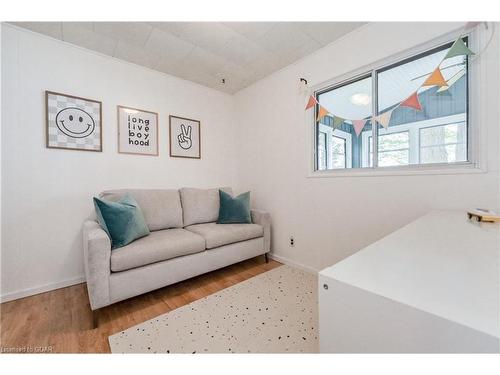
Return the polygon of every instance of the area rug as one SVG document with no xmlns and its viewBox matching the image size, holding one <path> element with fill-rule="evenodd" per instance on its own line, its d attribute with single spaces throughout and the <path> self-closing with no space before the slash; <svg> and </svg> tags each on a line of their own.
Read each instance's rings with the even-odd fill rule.
<svg viewBox="0 0 500 375">
<path fill-rule="evenodd" d="M 318 352 L 317 276 L 285 265 L 259 275 L 150 320 L 108 337 L 112 353 L 313 353 Z"/>
</svg>

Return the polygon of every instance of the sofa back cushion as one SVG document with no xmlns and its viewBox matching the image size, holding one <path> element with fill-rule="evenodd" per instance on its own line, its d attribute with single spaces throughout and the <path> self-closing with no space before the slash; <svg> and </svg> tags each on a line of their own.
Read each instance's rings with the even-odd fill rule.
<svg viewBox="0 0 500 375">
<path fill-rule="evenodd" d="M 183 228 L 182 207 L 178 190 L 171 189 L 159 190 L 137 189 L 120 189 L 118 190 L 111 190 L 102 192 L 98 197 L 108 200 L 117 201 L 127 194 L 131 195 L 138 203 L 143 213 L 146 222 L 150 231 L 154 231 L 171 228 Z"/>
<path fill-rule="evenodd" d="M 182 204 L 184 226 L 203 223 L 214 222 L 218 219 L 220 205 L 219 188 L 208 189 L 188 188 L 181 188 L 180 193 Z M 220 189 L 232 195 L 232 190 L 228 187 L 220 188 Z"/>
</svg>

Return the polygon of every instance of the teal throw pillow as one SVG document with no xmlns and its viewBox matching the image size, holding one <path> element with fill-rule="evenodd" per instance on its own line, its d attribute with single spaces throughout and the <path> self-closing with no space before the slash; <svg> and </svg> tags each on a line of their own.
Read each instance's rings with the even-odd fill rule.
<svg viewBox="0 0 500 375">
<path fill-rule="evenodd" d="M 231 195 L 219 189 L 220 203 L 219 216 L 217 222 L 219 224 L 249 223 L 251 223 L 250 204 L 250 191 L 233 198 Z"/>
<path fill-rule="evenodd" d="M 137 239 L 150 234 L 149 228 L 146 224 L 143 214 L 138 204 L 133 197 L 127 194 L 116 202 L 104 200 L 97 198 L 93 198 L 95 208 L 98 221 L 100 225 L 107 233 L 111 240 L 112 248 L 115 249 L 126 245 Z"/>
</svg>

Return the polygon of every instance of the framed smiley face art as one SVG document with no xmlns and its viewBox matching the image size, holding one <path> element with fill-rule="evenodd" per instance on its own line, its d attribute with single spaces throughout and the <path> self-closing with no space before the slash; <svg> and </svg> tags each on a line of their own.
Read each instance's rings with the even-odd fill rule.
<svg viewBox="0 0 500 375">
<path fill-rule="evenodd" d="M 98 101 L 50 91 L 46 91 L 46 144 L 47 148 L 102 152 L 102 103 Z"/>
</svg>

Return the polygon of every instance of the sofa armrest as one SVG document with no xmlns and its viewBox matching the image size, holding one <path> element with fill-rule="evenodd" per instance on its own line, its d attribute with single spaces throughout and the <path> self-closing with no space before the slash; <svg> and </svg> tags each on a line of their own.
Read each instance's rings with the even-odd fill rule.
<svg viewBox="0 0 500 375">
<path fill-rule="evenodd" d="M 264 230 L 264 249 L 266 253 L 270 251 L 271 237 L 271 218 L 269 213 L 264 211 L 259 210 L 251 209 L 251 216 L 253 224 L 258 224 L 262 226 Z"/>
<path fill-rule="evenodd" d="M 87 286 L 91 308 L 93 310 L 108 305 L 110 301 L 109 281 L 110 273 L 111 241 L 107 234 L 96 221 L 88 220 L 83 223 L 83 237 L 84 263 Z"/>
</svg>

